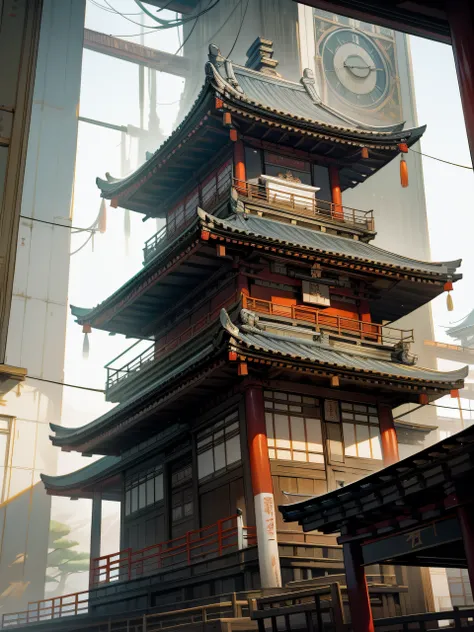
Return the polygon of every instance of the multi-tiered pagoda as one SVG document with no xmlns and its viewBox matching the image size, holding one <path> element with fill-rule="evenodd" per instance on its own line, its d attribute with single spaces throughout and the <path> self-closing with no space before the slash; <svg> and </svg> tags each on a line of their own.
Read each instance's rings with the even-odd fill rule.
<svg viewBox="0 0 474 632">
<path fill-rule="evenodd" d="M 404 403 L 425 404 L 462 387 L 466 369 L 444 373 L 419 366 L 410 351 L 414 333 L 391 324 L 453 287 L 460 261 L 436 263 L 415 260 L 372 246 L 377 220 L 371 211 L 348 208 L 343 203 L 344 190 L 359 185 L 394 159 L 402 159 L 402 180 L 406 184 L 404 154 L 421 136 L 425 128 L 405 129 L 402 123 L 379 128 L 360 124 L 321 103 L 311 71 L 305 70 L 299 84 L 278 75 L 269 42 L 260 39 L 251 49 L 246 67 L 234 64 L 211 45 L 204 86 L 187 117 L 163 145 L 140 168 L 125 179 L 97 180 L 102 196 L 116 206 L 166 221 L 163 228 L 145 244 L 143 269 L 94 309 L 71 309 L 85 332 L 98 329 L 150 342 L 145 352 L 122 366 L 120 359 L 108 366 L 107 400 L 119 404 L 101 417 L 78 428 L 53 426 L 53 444 L 64 450 L 106 457 L 79 471 L 60 477 L 42 477 L 50 494 L 93 498 L 91 585 L 89 609 L 101 613 L 169 606 L 229 593 L 276 587 L 330 573 L 342 573 L 342 555 L 334 536 L 304 531 L 283 521 L 274 507 L 331 491 L 398 460 L 398 445 L 392 409 Z M 420 586 L 409 592 L 398 585 L 423 581 L 417 569 L 396 575 L 392 567 L 374 567 L 368 571 L 375 607 L 400 613 L 426 608 Z M 103 498 L 121 502 L 121 553 L 100 558 L 100 503 Z"/>
</svg>

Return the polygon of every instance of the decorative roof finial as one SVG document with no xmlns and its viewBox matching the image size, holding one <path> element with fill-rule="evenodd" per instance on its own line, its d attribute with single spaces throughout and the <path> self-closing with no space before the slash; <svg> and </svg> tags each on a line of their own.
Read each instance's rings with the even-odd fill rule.
<svg viewBox="0 0 474 632">
<path fill-rule="evenodd" d="M 275 69 L 278 65 L 279 62 L 273 58 L 274 53 L 272 41 L 258 36 L 246 53 L 247 59 L 245 66 L 263 73 L 275 76 L 280 76 Z"/>
<path fill-rule="evenodd" d="M 319 95 L 316 90 L 314 74 L 312 70 L 306 67 L 303 71 L 303 75 L 300 80 L 301 83 L 310 97 L 313 103 L 317 104 L 321 103 L 321 99 Z"/>
</svg>

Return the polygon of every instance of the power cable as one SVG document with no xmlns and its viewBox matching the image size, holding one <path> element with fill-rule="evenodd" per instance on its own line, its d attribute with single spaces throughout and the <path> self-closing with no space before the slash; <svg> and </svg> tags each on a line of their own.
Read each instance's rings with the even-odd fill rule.
<svg viewBox="0 0 474 632">
<path fill-rule="evenodd" d="M 95 0 L 88 0 L 90 3 L 101 9 L 106 12 L 111 13 L 117 13 L 117 11 L 111 9 L 100 4 Z M 125 13 L 122 15 L 141 15 L 141 12 L 135 12 L 133 13 Z"/>
<path fill-rule="evenodd" d="M 410 151 L 420 155 L 440 162 L 454 166 L 470 170 L 472 171 L 474 167 L 456 163 L 449 161 L 430 155 L 424 153 L 416 150 L 410 147 Z"/>
<path fill-rule="evenodd" d="M 105 394 L 105 389 L 100 389 L 89 387 L 73 384 L 52 380 L 47 379 L 34 376 L 26 375 L 27 378 L 48 383 L 84 390 Z"/>
<path fill-rule="evenodd" d="M 92 232 L 95 230 L 91 227 L 87 228 L 81 228 L 77 227 L 50 221 L 44 220 L 38 218 L 30 217 L 24 215 L 20 215 L 20 218 L 37 222 L 49 225 L 61 227 L 65 228 L 79 232 Z"/>
<path fill-rule="evenodd" d="M 227 53 L 227 58 L 229 58 L 233 51 L 236 45 L 240 35 L 246 15 L 249 4 L 249 0 L 247 0 L 245 9 L 242 16 L 239 28 L 238 29 L 234 42 L 228 54 Z"/>
</svg>

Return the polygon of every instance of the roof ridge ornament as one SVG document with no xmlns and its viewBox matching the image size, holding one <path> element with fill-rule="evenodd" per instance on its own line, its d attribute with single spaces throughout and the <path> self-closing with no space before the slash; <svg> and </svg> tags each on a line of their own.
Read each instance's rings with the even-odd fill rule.
<svg viewBox="0 0 474 632">
<path fill-rule="evenodd" d="M 273 59 L 274 52 L 273 45 L 273 41 L 261 37 L 257 37 L 246 52 L 247 60 L 245 64 L 245 67 L 261 72 L 265 74 L 277 77 L 281 77 L 281 75 L 275 70 L 279 63 L 276 59 Z"/>
<path fill-rule="evenodd" d="M 315 104 L 319 105 L 322 101 L 316 89 L 315 84 L 315 79 L 313 71 L 309 68 L 305 68 L 303 71 L 303 76 L 301 77 L 300 82 L 303 86 L 311 99 Z"/>
</svg>

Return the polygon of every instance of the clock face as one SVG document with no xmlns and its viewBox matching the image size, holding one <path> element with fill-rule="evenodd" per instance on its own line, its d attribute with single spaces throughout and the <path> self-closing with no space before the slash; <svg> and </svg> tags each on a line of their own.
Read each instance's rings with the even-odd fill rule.
<svg viewBox="0 0 474 632">
<path fill-rule="evenodd" d="M 376 108 L 384 102 L 389 94 L 390 84 L 390 73 L 385 58 L 375 43 L 368 37 L 361 32 L 348 28 L 342 28 L 330 31 L 323 41 L 321 47 L 321 58 L 328 86 L 338 97 L 350 105 L 362 108 Z"/>
</svg>

